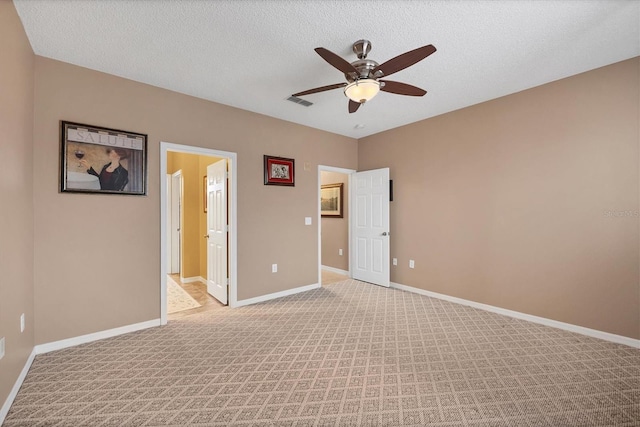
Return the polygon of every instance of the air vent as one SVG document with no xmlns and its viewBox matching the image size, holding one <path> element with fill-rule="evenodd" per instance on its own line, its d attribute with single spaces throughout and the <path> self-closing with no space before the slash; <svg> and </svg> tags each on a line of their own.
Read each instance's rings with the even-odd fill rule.
<svg viewBox="0 0 640 427">
<path fill-rule="evenodd" d="M 301 105 L 307 107 L 308 107 L 314 104 L 313 103 L 300 98 L 294 96 L 290 96 L 287 100 Z"/>
</svg>

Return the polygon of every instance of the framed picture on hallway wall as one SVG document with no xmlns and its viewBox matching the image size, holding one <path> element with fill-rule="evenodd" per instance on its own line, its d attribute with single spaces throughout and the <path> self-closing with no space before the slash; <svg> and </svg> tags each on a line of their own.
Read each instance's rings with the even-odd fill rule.
<svg viewBox="0 0 640 427">
<path fill-rule="evenodd" d="M 338 218 L 343 218 L 343 183 L 338 183 L 336 184 L 327 184 L 321 186 L 321 217 L 325 218 L 325 217 L 329 218 L 333 217 Z"/>
<path fill-rule="evenodd" d="M 147 187 L 147 174 L 146 170 L 147 160 L 147 135 L 133 132 L 63 121 L 60 122 L 60 192 L 107 194 L 146 195 Z"/>
<path fill-rule="evenodd" d="M 295 160 L 287 158 L 264 155 L 264 184 L 266 185 L 295 186 Z"/>
</svg>

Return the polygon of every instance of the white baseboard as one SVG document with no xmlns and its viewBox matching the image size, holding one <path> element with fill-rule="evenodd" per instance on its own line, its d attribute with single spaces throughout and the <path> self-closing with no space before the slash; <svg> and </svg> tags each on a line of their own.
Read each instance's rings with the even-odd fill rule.
<svg viewBox="0 0 640 427">
<path fill-rule="evenodd" d="M 640 348 L 640 340 L 583 327 L 550 319 L 493 306 L 443 294 L 391 282 L 391 287 L 397 289 L 419 294 L 451 302 L 476 308 L 510 317 L 548 326 L 616 343 L 625 345 L 636 348 Z"/>
<path fill-rule="evenodd" d="M 4 403 L 0 409 L 0 426 L 2 425 L 19 390 L 22 385 L 25 378 L 33 362 L 36 355 L 35 347 L 28 358 L 21 372 L 9 394 Z"/>
<path fill-rule="evenodd" d="M 264 295 L 256 297 L 238 301 L 236 303 L 233 307 L 240 307 L 267 301 L 274 299 L 299 293 L 322 287 L 319 283 L 314 283 L 316 284 L 307 285 L 274 293 Z"/>
<path fill-rule="evenodd" d="M 323 271 L 324 270 L 335 273 L 349 276 L 350 275 L 349 271 L 344 270 L 328 266 L 322 265 L 321 267 Z"/>
<path fill-rule="evenodd" d="M 36 355 L 45 353 L 70 347 L 120 335 L 157 326 L 160 326 L 160 318 L 152 320 L 125 326 L 112 329 L 89 334 L 35 346 L 34 351 Z"/>
<path fill-rule="evenodd" d="M 205 279 L 201 276 L 193 276 L 195 277 L 182 278 L 180 279 L 183 284 L 197 282 L 201 282 L 205 284 L 207 283 L 206 279 Z"/>
</svg>

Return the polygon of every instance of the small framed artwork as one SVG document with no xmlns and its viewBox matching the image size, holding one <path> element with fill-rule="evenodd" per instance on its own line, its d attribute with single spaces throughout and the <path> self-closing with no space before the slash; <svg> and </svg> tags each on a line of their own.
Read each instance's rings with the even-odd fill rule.
<svg viewBox="0 0 640 427">
<path fill-rule="evenodd" d="M 61 121 L 60 140 L 60 192 L 111 194 L 146 195 L 147 187 L 147 135 L 133 132 L 76 123 Z"/>
<path fill-rule="evenodd" d="M 295 163 L 294 159 L 264 155 L 264 184 L 266 185 L 295 186 Z"/>
<path fill-rule="evenodd" d="M 321 217 L 333 218 L 343 218 L 343 183 L 339 183 L 335 184 L 321 185 Z"/>
<path fill-rule="evenodd" d="M 203 178 L 203 207 L 204 213 L 207 213 L 207 207 L 208 203 L 207 196 L 207 177 L 206 174 Z"/>
</svg>

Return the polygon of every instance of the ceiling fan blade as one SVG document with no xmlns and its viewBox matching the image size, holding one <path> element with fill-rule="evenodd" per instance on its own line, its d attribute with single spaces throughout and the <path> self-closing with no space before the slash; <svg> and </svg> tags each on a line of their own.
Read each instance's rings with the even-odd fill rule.
<svg viewBox="0 0 640 427">
<path fill-rule="evenodd" d="M 346 83 L 340 83 L 338 84 L 334 84 L 316 88 L 297 93 L 292 95 L 293 96 L 297 97 L 311 94 L 326 91 L 335 89 L 343 87 L 347 85 Z"/>
<path fill-rule="evenodd" d="M 353 113 L 357 111 L 361 104 L 352 100 L 349 100 L 348 109 L 349 109 L 349 113 Z"/>
<path fill-rule="evenodd" d="M 314 49 L 324 60 L 337 69 L 341 71 L 346 74 L 351 73 L 359 73 L 351 64 L 341 57 L 334 53 L 322 47 L 319 47 Z"/>
<path fill-rule="evenodd" d="M 384 76 L 387 76 L 402 70 L 424 59 L 436 51 L 436 48 L 432 45 L 428 45 L 421 47 L 405 53 L 391 59 L 378 66 L 372 70 L 372 75 L 378 71 L 382 72 Z"/>
<path fill-rule="evenodd" d="M 395 81 L 379 80 L 380 83 L 385 83 L 381 86 L 380 90 L 386 92 L 402 95 L 415 96 L 424 96 L 427 92 L 420 88 L 407 84 Z"/>
</svg>

